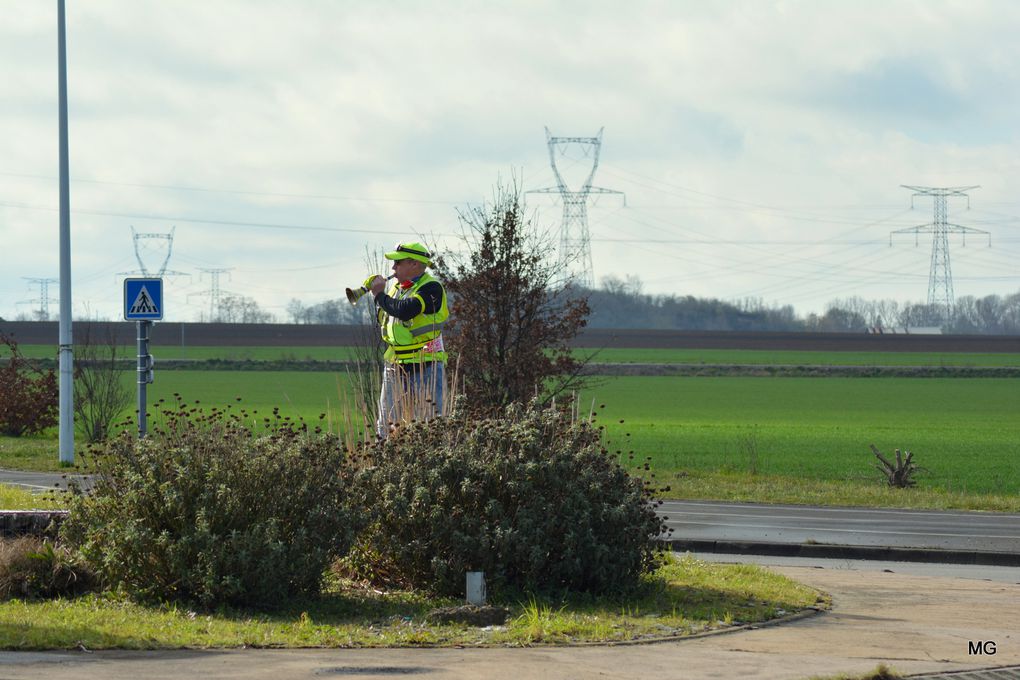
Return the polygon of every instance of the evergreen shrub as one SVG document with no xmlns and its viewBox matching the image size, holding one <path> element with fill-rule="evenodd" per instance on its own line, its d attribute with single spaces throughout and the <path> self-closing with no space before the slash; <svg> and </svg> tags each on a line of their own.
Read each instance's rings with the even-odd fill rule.
<svg viewBox="0 0 1020 680">
<path fill-rule="evenodd" d="M 267 609 L 281 605 L 292 596 L 313 596 L 320 591 L 327 566 L 347 552 L 360 527 L 360 512 L 349 510 L 348 493 L 354 470 L 350 456 L 336 437 L 277 419 L 254 434 L 249 414 L 215 410 L 209 416 L 179 399 L 155 418 L 164 422 L 141 440 L 126 432 L 96 449 L 90 459 L 91 489 L 72 496 L 69 514 L 60 535 L 79 551 L 107 583 L 143 600 L 179 600 L 207 608 L 224 605 Z"/>
<path fill-rule="evenodd" d="M 369 451 L 372 465 L 361 472 L 356 486 L 362 503 L 373 510 L 372 522 L 359 543 L 359 551 L 383 557 L 388 577 L 398 583 L 450 595 L 463 595 L 466 571 L 485 571 L 488 588 L 548 592 L 579 591 L 597 593 L 630 589 L 655 562 L 657 538 L 664 528 L 648 499 L 648 489 L 641 480 L 631 477 L 602 446 L 600 431 L 589 421 L 576 421 L 565 413 L 533 403 L 526 406 L 511 404 L 500 417 L 474 419 L 467 415 L 463 397 L 459 397 L 450 416 L 400 427 Z"/>
</svg>

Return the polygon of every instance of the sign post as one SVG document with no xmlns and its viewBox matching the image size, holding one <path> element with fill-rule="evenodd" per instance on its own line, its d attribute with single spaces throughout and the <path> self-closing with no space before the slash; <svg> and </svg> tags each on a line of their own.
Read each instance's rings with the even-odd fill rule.
<svg viewBox="0 0 1020 680">
<path fill-rule="evenodd" d="M 153 383 L 153 358 L 149 350 L 149 344 L 152 322 L 163 318 L 163 299 L 162 278 L 144 279 L 124 279 L 124 319 L 137 321 L 137 380 L 138 432 L 139 438 L 143 438 L 147 432 L 146 414 L 147 385 Z"/>
</svg>

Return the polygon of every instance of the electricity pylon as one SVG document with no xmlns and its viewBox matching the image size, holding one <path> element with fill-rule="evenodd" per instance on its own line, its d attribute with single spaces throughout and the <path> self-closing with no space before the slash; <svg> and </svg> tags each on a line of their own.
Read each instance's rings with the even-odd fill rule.
<svg viewBox="0 0 1020 680">
<path fill-rule="evenodd" d="M 990 247 L 990 234 L 986 231 L 948 223 L 947 216 L 947 197 L 954 196 L 967 198 L 967 207 L 970 207 L 969 197 L 965 192 L 979 187 L 978 185 L 961 187 L 925 187 L 906 185 L 901 186 L 914 192 L 911 197 L 911 209 L 917 196 L 932 196 L 934 206 L 934 218 L 932 223 L 890 232 L 890 246 L 892 242 L 892 235 L 899 233 L 913 233 L 915 237 L 915 246 L 918 245 L 918 234 L 929 233 L 933 234 L 927 305 L 936 311 L 943 324 L 951 321 L 955 302 L 948 241 L 948 233 L 963 234 L 963 245 L 966 246 L 966 234 L 972 233 L 988 235 Z"/>
<path fill-rule="evenodd" d="M 168 270 L 167 266 L 172 255 L 175 227 L 172 227 L 170 232 L 165 233 L 159 232 L 137 232 L 132 225 L 131 229 L 135 256 L 139 266 L 139 270 L 120 273 L 124 275 L 140 275 L 146 278 L 161 278 L 167 275 L 188 275 L 183 272 Z M 158 269 L 154 271 L 145 265 L 141 252 L 141 243 L 148 240 L 166 241 L 166 253 Z"/>
<path fill-rule="evenodd" d="M 221 289 L 220 284 L 220 276 L 225 273 L 229 276 L 229 272 L 233 268 L 199 268 L 203 274 L 209 274 L 211 280 L 210 289 L 203 291 L 190 294 L 188 297 L 197 296 L 208 296 L 210 300 L 209 322 L 213 322 L 220 319 L 220 307 L 222 295 L 226 292 Z"/>
<path fill-rule="evenodd" d="M 56 301 L 50 298 L 48 290 L 51 283 L 58 283 L 60 280 L 53 278 L 44 278 L 22 277 L 31 284 L 39 286 L 39 295 L 38 299 L 28 300 L 22 301 L 18 304 L 38 303 L 37 314 L 41 321 L 49 321 L 49 305 L 51 301 Z"/>
<path fill-rule="evenodd" d="M 593 137 L 553 137 L 547 126 L 545 130 L 551 165 L 556 178 L 557 186 L 527 191 L 526 193 L 560 194 L 563 206 L 563 213 L 560 233 L 558 258 L 561 272 L 565 278 L 569 271 L 577 283 L 589 289 L 594 288 L 594 277 L 587 217 L 588 197 L 592 194 L 617 194 L 625 197 L 623 192 L 593 186 L 592 181 L 598 166 L 603 128 Z M 557 165 L 557 149 L 562 157 L 572 147 L 582 147 L 583 157 L 591 159 L 591 170 L 579 190 L 570 190 Z"/>
</svg>

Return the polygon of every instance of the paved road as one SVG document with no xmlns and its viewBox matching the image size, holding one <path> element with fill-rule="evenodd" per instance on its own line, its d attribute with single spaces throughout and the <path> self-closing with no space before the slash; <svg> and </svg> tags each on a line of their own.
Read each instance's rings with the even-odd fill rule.
<svg viewBox="0 0 1020 680">
<path fill-rule="evenodd" d="M 1002 513 L 840 508 L 698 501 L 666 501 L 660 508 L 676 538 L 739 542 L 810 543 L 967 551 L 990 551 L 1020 554 L 1020 515 Z"/>
<path fill-rule="evenodd" d="M 68 480 L 74 478 L 80 478 L 80 475 L 55 473 L 21 471 L 5 469 L 0 469 L 0 483 L 29 489 L 35 491 L 47 491 L 57 487 L 66 489 Z"/>
</svg>

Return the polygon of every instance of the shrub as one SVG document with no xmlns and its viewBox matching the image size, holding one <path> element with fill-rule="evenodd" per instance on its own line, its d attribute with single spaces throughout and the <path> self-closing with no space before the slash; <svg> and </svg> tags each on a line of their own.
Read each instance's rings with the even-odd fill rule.
<svg viewBox="0 0 1020 680">
<path fill-rule="evenodd" d="M 98 582 L 93 572 L 83 565 L 64 547 L 54 545 L 37 537 L 20 537 L 20 538 L 0 540 L 0 599 L 14 597 L 31 598 L 46 598 L 77 595 L 94 589 Z"/>
<path fill-rule="evenodd" d="M 601 445 L 600 433 L 589 421 L 574 422 L 564 413 L 532 403 L 527 406 L 511 405 L 500 418 L 473 420 L 465 415 L 464 398 L 459 396 L 451 416 L 401 427 L 369 451 L 373 466 L 362 471 L 357 486 L 362 503 L 374 507 L 373 523 L 362 538 L 360 550 L 381 555 L 398 582 L 450 595 L 463 594 L 466 571 L 484 571 L 490 590 L 504 587 L 534 591 L 610 591 L 631 588 L 654 561 L 658 536 L 664 528 L 649 502 L 642 481 L 629 476 Z"/>
<path fill-rule="evenodd" d="M 9 356 L 5 364 L 0 364 L 0 435 L 17 436 L 38 432 L 56 424 L 58 420 L 58 384 L 54 370 L 44 370 L 36 368 L 22 356 L 15 339 L 0 333 L 0 345 L 6 345 Z"/>
<path fill-rule="evenodd" d="M 153 421 L 165 420 L 140 441 L 124 433 L 93 454 L 89 467 L 95 478 L 88 494 L 78 493 L 71 498 L 70 515 L 61 532 L 112 586 L 120 586 L 136 598 L 150 600 L 180 600 L 208 608 L 223 605 L 271 609 L 292 596 L 309 596 L 319 593 L 327 564 L 347 551 L 359 528 L 358 513 L 348 511 L 347 496 L 352 470 L 347 453 L 335 437 L 277 420 L 259 436 L 245 425 L 251 416 L 215 410 L 208 416 L 178 399 L 172 408 L 157 414 Z"/>
</svg>

